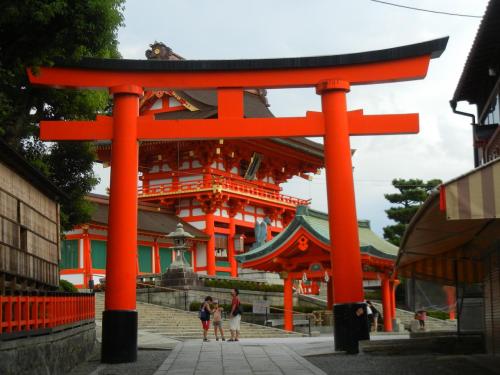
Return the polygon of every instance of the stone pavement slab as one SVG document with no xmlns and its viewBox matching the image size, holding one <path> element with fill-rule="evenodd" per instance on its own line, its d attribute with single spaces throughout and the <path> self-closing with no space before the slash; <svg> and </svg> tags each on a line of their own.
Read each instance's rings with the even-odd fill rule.
<svg viewBox="0 0 500 375">
<path fill-rule="evenodd" d="M 261 375 L 282 374 L 291 375 L 300 374 L 325 375 L 325 373 L 300 356 L 293 350 L 283 343 L 286 339 L 279 342 L 270 342 L 266 343 L 264 339 L 254 340 L 249 339 L 238 342 L 203 342 L 199 340 L 193 340 L 179 343 L 161 366 L 156 370 L 155 375 L 194 375 L 198 374 L 223 375 Z"/>
<path fill-rule="evenodd" d="M 139 329 L 138 332 L 138 345 L 139 349 L 150 350 L 173 350 L 180 340 L 175 340 L 166 336 L 159 334 Z M 102 321 L 96 321 L 96 337 L 98 342 L 101 342 L 102 334 Z"/>
</svg>

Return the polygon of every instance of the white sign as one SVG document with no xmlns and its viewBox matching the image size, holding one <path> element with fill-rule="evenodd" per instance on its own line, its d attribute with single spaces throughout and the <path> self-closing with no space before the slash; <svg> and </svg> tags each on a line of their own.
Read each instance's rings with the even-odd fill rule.
<svg viewBox="0 0 500 375">
<path fill-rule="evenodd" d="M 269 306 L 269 302 L 267 301 L 257 301 L 253 303 L 253 313 L 256 314 L 265 314 L 268 312 Z"/>
</svg>

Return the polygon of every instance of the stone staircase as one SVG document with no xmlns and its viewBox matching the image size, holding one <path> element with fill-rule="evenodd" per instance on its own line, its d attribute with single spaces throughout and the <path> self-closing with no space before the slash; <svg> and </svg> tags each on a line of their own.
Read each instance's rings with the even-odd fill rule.
<svg viewBox="0 0 500 375">
<path fill-rule="evenodd" d="M 445 320 L 429 317 L 427 317 L 426 324 L 426 331 L 457 331 L 457 325 L 456 321 Z M 410 311 L 400 309 L 396 308 L 396 318 L 400 320 L 400 321 L 408 331 L 411 321 L 413 321 L 415 313 Z M 378 303 L 372 301 L 373 305 L 381 312 L 383 311 L 382 304 Z"/>
<path fill-rule="evenodd" d="M 139 317 L 138 328 L 141 330 L 166 336 L 170 338 L 179 340 L 198 339 L 202 337 L 202 330 L 199 318 L 197 312 L 192 312 L 156 305 L 146 303 L 137 301 L 137 309 Z M 302 334 L 282 330 L 248 323 L 241 322 L 241 338 L 262 338 L 285 337 L 301 337 Z M 104 307 L 104 293 L 96 293 L 95 305 L 96 313 L 96 320 L 101 320 Z M 226 319 L 223 324 L 226 339 L 230 337 L 229 328 L 229 324 Z M 215 339 L 212 326 L 209 332 L 209 339 Z"/>
<path fill-rule="evenodd" d="M 427 317 L 426 324 L 426 331 L 456 331 L 457 327 L 456 321 L 443 320 L 430 317 Z M 411 321 L 415 320 L 414 319 L 414 312 L 409 311 L 400 309 L 396 309 L 396 318 L 404 325 L 405 329 L 409 329 Z M 326 297 L 318 296 L 310 296 L 302 295 L 298 298 L 310 304 L 314 304 L 322 307 L 326 307 Z M 382 304 L 372 301 L 376 309 L 382 313 L 383 311 Z"/>
</svg>

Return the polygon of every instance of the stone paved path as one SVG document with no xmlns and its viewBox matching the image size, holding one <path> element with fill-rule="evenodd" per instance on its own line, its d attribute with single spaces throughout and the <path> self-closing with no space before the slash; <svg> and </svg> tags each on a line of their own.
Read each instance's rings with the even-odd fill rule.
<svg viewBox="0 0 500 375">
<path fill-rule="evenodd" d="M 199 340 L 193 340 L 178 344 L 166 360 L 155 373 L 155 375 L 196 375 L 200 374 L 221 375 L 270 375 L 283 374 L 290 375 L 301 374 L 326 375 L 323 371 L 319 369 L 282 343 L 274 343 L 270 345 L 263 345 L 241 342 L 213 342 L 204 343 Z"/>
</svg>

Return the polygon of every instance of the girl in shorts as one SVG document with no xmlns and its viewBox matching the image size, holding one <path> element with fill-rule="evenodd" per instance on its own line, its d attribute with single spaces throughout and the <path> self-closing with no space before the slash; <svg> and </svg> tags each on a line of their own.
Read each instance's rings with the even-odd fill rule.
<svg viewBox="0 0 500 375">
<path fill-rule="evenodd" d="M 218 332 L 219 329 L 220 333 L 222 341 L 225 341 L 224 332 L 222 326 L 222 314 L 223 308 L 219 305 L 217 301 L 215 301 L 213 310 L 213 322 L 214 332 L 216 339 L 216 341 L 219 341 Z"/>
</svg>

